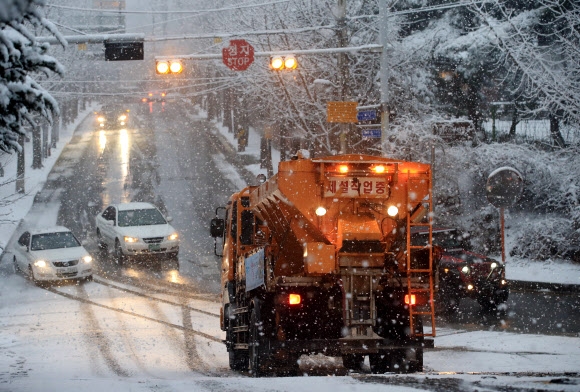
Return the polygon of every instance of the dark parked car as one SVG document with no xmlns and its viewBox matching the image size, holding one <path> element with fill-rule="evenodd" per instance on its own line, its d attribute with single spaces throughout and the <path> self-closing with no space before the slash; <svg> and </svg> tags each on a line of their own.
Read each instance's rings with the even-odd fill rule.
<svg viewBox="0 0 580 392">
<path fill-rule="evenodd" d="M 508 282 L 505 277 L 505 267 L 503 263 L 494 259 L 472 252 L 467 236 L 455 229 L 446 229 L 438 228 L 432 230 L 433 244 L 438 247 L 441 254 L 438 265 L 439 279 L 438 301 L 440 309 L 447 313 L 454 313 L 458 308 L 461 298 L 472 298 L 477 300 L 483 310 L 488 311 L 496 309 L 498 305 L 507 301 L 509 294 Z M 412 232 L 412 245 L 425 245 L 428 241 L 428 231 L 423 229 Z"/>
</svg>

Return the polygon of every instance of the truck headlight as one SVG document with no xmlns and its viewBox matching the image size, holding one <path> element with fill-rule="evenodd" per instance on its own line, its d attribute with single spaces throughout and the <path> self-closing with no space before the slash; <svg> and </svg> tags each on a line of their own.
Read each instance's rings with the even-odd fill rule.
<svg viewBox="0 0 580 392">
<path fill-rule="evenodd" d="M 497 268 L 498 266 L 496 262 L 492 262 L 490 268 L 491 266 L 491 270 L 493 270 Z"/>
<path fill-rule="evenodd" d="M 465 275 L 466 273 L 466 275 L 470 273 L 470 268 L 468 266 L 464 266 L 461 270 Z"/>
<path fill-rule="evenodd" d="M 130 243 L 135 243 L 139 241 L 139 238 L 136 237 L 126 236 L 125 235 L 124 240 L 125 242 Z"/>
</svg>

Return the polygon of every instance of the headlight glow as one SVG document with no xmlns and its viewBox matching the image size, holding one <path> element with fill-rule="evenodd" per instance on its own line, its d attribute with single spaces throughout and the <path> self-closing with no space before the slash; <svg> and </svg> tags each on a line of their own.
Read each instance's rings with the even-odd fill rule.
<svg viewBox="0 0 580 392">
<path fill-rule="evenodd" d="M 492 270 L 496 269 L 498 267 L 497 263 L 493 262 L 490 266 Z"/>
<path fill-rule="evenodd" d="M 168 240 L 173 241 L 173 240 L 177 240 L 178 238 L 178 233 L 174 233 L 168 236 Z"/>
<path fill-rule="evenodd" d="M 92 257 L 89 255 L 85 255 L 84 257 L 83 255 L 82 261 L 87 264 L 92 262 Z"/>
<path fill-rule="evenodd" d="M 34 262 L 34 264 L 36 267 L 43 268 L 48 266 L 46 265 L 48 265 L 46 261 L 42 260 L 38 260 Z"/>
<path fill-rule="evenodd" d="M 469 290 L 473 290 L 474 286 L 470 284 L 467 286 L 468 291 Z"/>
<path fill-rule="evenodd" d="M 125 242 L 130 243 L 135 243 L 139 241 L 139 238 L 135 237 L 125 236 L 124 239 Z"/>
<path fill-rule="evenodd" d="M 396 206 L 392 205 L 390 206 L 389 206 L 387 210 L 387 214 L 392 217 L 395 217 L 398 213 L 398 208 Z"/>
<path fill-rule="evenodd" d="M 467 266 L 465 266 L 460 270 L 465 274 L 469 274 L 470 270 L 471 269 Z"/>
<path fill-rule="evenodd" d="M 315 213 L 318 216 L 323 216 L 325 215 L 327 211 L 325 207 L 320 206 L 316 208 Z"/>
<path fill-rule="evenodd" d="M 385 173 L 386 169 L 384 165 L 377 165 L 373 167 L 372 168 L 372 169 L 375 173 L 380 174 L 381 174 Z"/>
<path fill-rule="evenodd" d="M 105 117 L 101 116 L 100 116 L 97 118 L 98 122 L 105 122 Z"/>
<path fill-rule="evenodd" d="M 124 114 L 123 114 L 117 118 L 121 121 L 125 121 L 127 118 L 128 117 Z"/>
</svg>

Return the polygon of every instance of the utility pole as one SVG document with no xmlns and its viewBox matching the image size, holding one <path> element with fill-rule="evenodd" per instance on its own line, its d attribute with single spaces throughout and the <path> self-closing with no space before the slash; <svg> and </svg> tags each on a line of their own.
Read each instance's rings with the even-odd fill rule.
<svg viewBox="0 0 580 392">
<path fill-rule="evenodd" d="M 340 101 L 345 101 L 347 96 L 348 70 L 348 59 L 346 53 L 340 51 L 337 58 L 337 67 L 339 71 L 339 87 Z M 338 37 L 338 47 L 343 48 L 347 46 L 346 6 L 346 0 L 338 0 L 337 14 L 336 17 L 338 29 L 337 31 Z M 349 124 L 341 123 L 339 125 L 340 132 L 339 136 L 340 144 L 340 153 L 344 155 L 347 151 L 347 136 Z"/>
<path fill-rule="evenodd" d="M 382 47 L 380 62 L 380 71 L 381 91 L 380 95 L 381 105 L 381 150 L 383 155 L 385 155 L 385 145 L 387 138 L 387 134 L 389 127 L 390 108 L 389 105 L 390 95 L 388 82 L 390 74 L 389 69 L 387 49 L 388 43 L 387 37 L 388 35 L 388 11 L 387 0 L 379 0 L 379 43 Z"/>
</svg>

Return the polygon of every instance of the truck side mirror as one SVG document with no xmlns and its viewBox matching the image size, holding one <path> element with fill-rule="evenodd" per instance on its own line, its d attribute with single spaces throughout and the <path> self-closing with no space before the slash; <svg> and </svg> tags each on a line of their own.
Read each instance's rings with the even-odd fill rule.
<svg viewBox="0 0 580 392">
<path fill-rule="evenodd" d="M 211 236 L 215 238 L 219 237 L 223 237 L 223 235 L 225 227 L 225 223 L 224 219 L 219 218 L 215 218 L 211 220 L 210 231 Z"/>
</svg>

